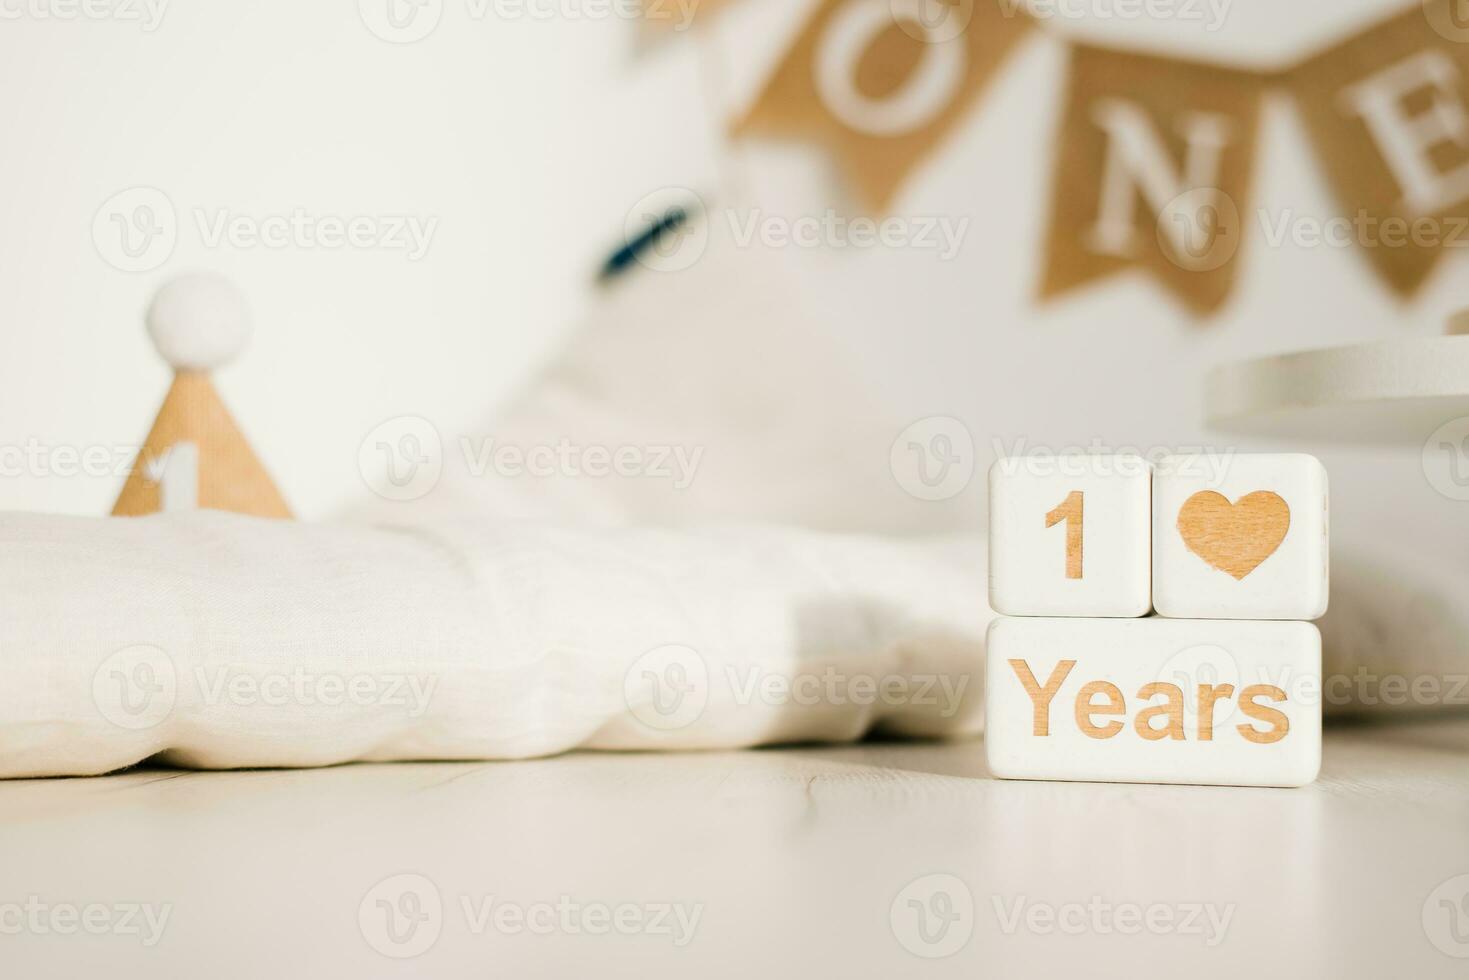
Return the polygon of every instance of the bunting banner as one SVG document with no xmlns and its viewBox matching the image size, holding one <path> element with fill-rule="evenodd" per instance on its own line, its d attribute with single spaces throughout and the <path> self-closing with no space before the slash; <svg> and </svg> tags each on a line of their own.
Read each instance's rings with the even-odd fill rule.
<svg viewBox="0 0 1469 980">
<path fill-rule="evenodd" d="M 876 211 L 885 210 L 901 181 L 953 128 L 1033 21 L 1009 13 L 993 0 L 823 0 L 752 109 L 735 126 L 735 133 L 819 138 L 843 164 L 863 205 Z"/>
<path fill-rule="evenodd" d="M 1469 58 L 1469 20 L 1460 13 L 1460 0 L 1432 0 L 1322 53 L 1289 74 L 1288 81 L 1334 191 L 1351 224 L 1353 238 L 1389 285 L 1401 295 L 1411 295 L 1422 285 L 1447 248 L 1469 246 Z"/>
<path fill-rule="evenodd" d="M 641 13 L 643 22 L 654 28 L 676 32 L 682 32 L 707 21 L 722 8 L 730 5 L 731 0 L 641 0 Z"/>
<path fill-rule="evenodd" d="M 1264 233 L 1276 240 L 1295 232 L 1290 215 L 1272 216 L 1252 210 L 1251 193 L 1262 97 L 1270 89 L 1292 94 L 1337 202 L 1337 213 L 1315 223 L 1315 237 L 1358 248 L 1393 291 L 1414 295 L 1449 248 L 1469 246 L 1469 19 L 1460 0 L 1410 0 L 1402 12 L 1282 72 L 1261 73 L 1083 44 L 1068 44 L 1068 77 L 1056 146 L 1050 224 L 1039 294 L 1046 299 L 1126 270 L 1143 270 L 1201 315 L 1215 311 L 1230 297 L 1248 240 Z M 734 133 L 818 140 L 837 158 L 862 208 L 886 211 L 906 180 L 961 122 L 1021 39 L 1043 21 L 1024 0 L 820 0 L 748 113 L 732 123 Z M 643 0 L 648 7 L 697 3 L 707 12 L 734 0 Z"/>
<path fill-rule="evenodd" d="M 1075 45 L 1070 52 L 1068 94 L 1062 122 L 1042 297 L 1049 297 L 1133 266 L 1151 273 L 1199 313 L 1218 308 L 1231 292 L 1244 232 L 1243 210 L 1248 202 L 1262 88 L 1257 76 L 1173 60 Z"/>
</svg>

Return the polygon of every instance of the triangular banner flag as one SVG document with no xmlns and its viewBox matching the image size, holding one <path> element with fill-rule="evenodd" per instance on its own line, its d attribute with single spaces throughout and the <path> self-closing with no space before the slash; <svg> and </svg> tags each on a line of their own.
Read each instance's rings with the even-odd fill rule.
<svg viewBox="0 0 1469 980">
<path fill-rule="evenodd" d="M 1428 0 L 1314 58 L 1287 76 L 1332 185 L 1346 210 L 1347 240 L 1360 247 L 1393 289 L 1409 295 L 1419 288 L 1448 248 L 1469 246 L 1469 22 L 1458 15 L 1461 0 Z"/>
<path fill-rule="evenodd" d="M 1021 5 L 970 0 L 823 0 L 749 113 L 734 127 L 737 134 L 757 133 L 818 140 L 840 158 L 864 206 L 879 212 L 885 209 L 902 180 L 950 131 L 1031 24 Z"/>
<path fill-rule="evenodd" d="M 1047 298 L 1129 268 L 1144 268 L 1199 312 L 1212 312 L 1228 297 L 1235 280 L 1250 189 L 1263 81 L 1252 74 L 1171 59 L 1075 45 L 1071 52 L 1069 89 L 1061 127 L 1042 295 Z"/>
</svg>

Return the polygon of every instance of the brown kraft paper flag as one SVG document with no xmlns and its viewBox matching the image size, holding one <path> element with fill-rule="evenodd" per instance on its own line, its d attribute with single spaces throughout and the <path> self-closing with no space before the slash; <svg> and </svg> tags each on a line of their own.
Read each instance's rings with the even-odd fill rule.
<svg viewBox="0 0 1469 980">
<path fill-rule="evenodd" d="M 644 23 L 655 29 L 682 32 L 698 24 L 704 24 L 724 8 L 732 5 L 733 0 L 642 0 L 641 10 Z"/>
<path fill-rule="evenodd" d="M 1263 79 L 1252 73 L 1171 59 L 1078 45 L 1072 48 L 1067 99 L 1062 118 L 1042 297 L 1050 297 L 1132 267 L 1146 269 L 1200 314 L 1215 311 L 1228 297 L 1235 281 L 1252 177 Z"/>
<path fill-rule="evenodd" d="M 1469 18 L 1461 15 L 1460 0 L 1429 0 L 1318 55 L 1286 76 L 1326 173 L 1366 255 L 1394 290 L 1408 296 L 1420 287 L 1448 247 L 1469 245 L 1469 56 Z"/>
<path fill-rule="evenodd" d="M 737 134 L 758 133 L 820 140 L 842 161 L 864 206 L 879 212 L 885 210 L 903 179 L 940 142 L 970 106 L 1031 23 L 1020 0 L 823 0 L 749 113 L 734 128 Z"/>
</svg>

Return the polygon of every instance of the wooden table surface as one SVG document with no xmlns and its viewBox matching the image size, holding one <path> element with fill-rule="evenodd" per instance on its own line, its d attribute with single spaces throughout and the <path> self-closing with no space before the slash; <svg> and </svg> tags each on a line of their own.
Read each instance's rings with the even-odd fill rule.
<svg viewBox="0 0 1469 980">
<path fill-rule="evenodd" d="M 1329 728 L 1322 780 L 1303 790 L 1004 782 L 988 778 L 981 743 L 892 744 L 679 755 L 578 754 L 528 763 L 363 765 L 322 770 L 209 773 L 145 770 L 99 778 L 0 783 L 0 972 L 8 980 L 42 977 L 635 977 L 1094 977 L 1465 978 L 1469 958 L 1469 718 Z"/>
</svg>

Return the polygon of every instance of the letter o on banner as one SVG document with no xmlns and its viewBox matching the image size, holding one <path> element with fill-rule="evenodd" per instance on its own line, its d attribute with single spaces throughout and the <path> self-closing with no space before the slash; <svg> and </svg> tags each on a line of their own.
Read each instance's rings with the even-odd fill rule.
<svg viewBox="0 0 1469 980">
<path fill-rule="evenodd" d="M 966 74 L 967 52 L 962 33 L 953 37 L 944 22 L 925 15 L 932 0 L 848 0 L 834 13 L 817 44 L 814 69 L 816 87 L 825 105 L 843 124 L 870 136 L 891 137 L 921 128 L 936 118 L 958 93 Z M 907 34 L 920 29 L 926 42 L 923 56 L 899 90 L 876 100 L 857 90 L 856 76 L 861 57 L 884 32 L 900 21 Z"/>
</svg>

